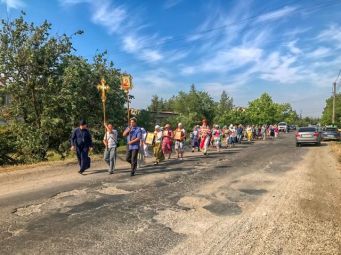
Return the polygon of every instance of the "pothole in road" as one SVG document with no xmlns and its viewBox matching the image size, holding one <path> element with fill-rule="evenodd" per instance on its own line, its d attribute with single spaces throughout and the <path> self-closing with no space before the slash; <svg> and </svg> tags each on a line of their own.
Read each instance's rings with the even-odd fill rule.
<svg viewBox="0 0 341 255">
<path fill-rule="evenodd" d="M 237 203 L 231 202 L 226 202 L 224 203 L 220 202 L 216 202 L 209 205 L 205 206 L 204 207 L 204 208 L 216 215 L 220 216 L 237 215 L 242 213 L 242 209 L 241 208 Z"/>
<path fill-rule="evenodd" d="M 176 211 L 168 209 L 160 212 L 152 219 L 156 220 L 159 223 L 169 228 L 173 231 L 177 233 L 191 235 L 201 235 L 207 231 L 211 226 L 215 224 L 219 221 L 219 217 L 215 216 L 208 211 L 202 208 L 185 210 Z"/>
<path fill-rule="evenodd" d="M 254 195 L 258 196 L 263 195 L 263 194 L 268 192 L 267 190 L 263 189 L 240 189 L 238 190 L 249 195 Z"/>
<path fill-rule="evenodd" d="M 177 204 L 182 207 L 193 209 L 197 208 L 201 208 L 210 204 L 210 201 L 203 197 L 199 197 L 187 196 L 186 197 L 182 197 L 178 202 Z"/>
<path fill-rule="evenodd" d="M 13 211 L 14 214 L 21 217 L 34 215 L 37 214 L 42 213 L 45 211 L 59 210 L 61 212 L 67 212 L 73 206 L 79 205 L 85 201 L 90 200 L 98 198 L 97 197 L 88 193 L 85 189 L 80 190 L 72 190 L 67 192 L 63 192 L 56 195 L 50 198 L 46 201 L 38 204 L 34 204 L 23 207 L 17 208 Z"/>
<path fill-rule="evenodd" d="M 131 191 L 127 191 L 122 189 L 118 189 L 117 187 L 113 186 L 112 187 L 108 186 L 110 187 L 106 187 L 96 190 L 96 191 L 102 194 L 109 195 L 120 195 L 127 194 L 131 193 Z"/>
<path fill-rule="evenodd" d="M 35 205 L 31 205 L 24 207 L 20 208 L 16 208 L 13 212 L 15 215 L 20 216 L 28 216 L 32 214 L 41 212 L 41 207 L 45 204 L 37 204 Z"/>
</svg>

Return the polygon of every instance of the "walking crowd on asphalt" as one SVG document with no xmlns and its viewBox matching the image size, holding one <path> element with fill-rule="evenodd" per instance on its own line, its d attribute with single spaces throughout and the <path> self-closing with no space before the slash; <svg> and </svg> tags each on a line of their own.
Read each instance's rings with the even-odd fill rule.
<svg viewBox="0 0 341 255">
<path fill-rule="evenodd" d="M 245 126 L 232 124 L 228 126 L 221 127 L 216 124 L 211 128 L 206 119 L 203 119 L 201 125 L 195 125 L 187 137 L 186 131 L 181 122 L 177 126 L 174 131 L 169 123 L 162 127 L 156 124 L 154 132 L 148 132 L 142 127 L 138 127 L 137 120 L 135 117 L 130 119 L 130 125 L 124 130 L 123 135 L 127 140 L 127 144 L 126 161 L 130 163 L 131 167 L 131 176 L 135 176 L 137 168 L 141 167 L 145 162 L 145 158 L 152 157 L 149 153 L 149 147 L 153 148 L 154 166 L 165 160 L 170 160 L 174 149 L 177 160 L 183 160 L 185 151 L 186 144 L 190 145 L 192 153 L 197 151 L 207 155 L 210 147 L 218 152 L 224 147 L 231 148 L 243 141 L 251 142 L 257 140 L 276 139 L 279 135 L 279 129 L 277 125 L 249 125 Z M 81 174 L 90 167 L 90 161 L 89 152 L 93 149 L 92 138 L 85 120 L 81 120 L 78 128 L 74 129 L 71 138 L 71 147 L 76 153 L 80 169 L 79 172 Z M 104 160 L 108 166 L 108 173 L 113 174 L 115 170 L 117 156 L 118 138 L 118 131 L 114 129 L 112 124 L 106 122 L 105 126 L 106 132 L 103 139 L 103 143 L 105 147 L 104 156 Z"/>
</svg>

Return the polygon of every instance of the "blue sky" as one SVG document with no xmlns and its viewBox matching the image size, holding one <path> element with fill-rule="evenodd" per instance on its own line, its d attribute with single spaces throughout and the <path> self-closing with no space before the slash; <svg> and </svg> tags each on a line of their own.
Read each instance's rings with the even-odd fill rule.
<svg viewBox="0 0 341 255">
<path fill-rule="evenodd" d="M 53 23 L 53 32 L 70 34 L 80 29 L 86 34 L 74 39 L 74 45 L 78 54 L 90 59 L 98 51 L 108 50 L 109 57 L 117 67 L 132 74 L 135 87 L 132 92 L 135 97 L 133 107 L 142 108 L 148 105 L 154 93 L 166 99 L 181 90 L 187 91 L 193 82 L 199 89 L 207 90 L 216 100 L 224 89 L 234 98 L 235 105 L 244 106 L 264 92 L 268 92 L 277 102 L 290 102 L 296 111 L 306 116 L 319 116 L 323 110 L 325 99 L 331 95 L 332 84 L 341 68 L 341 0 L 335 0 L 207 0 L 65 0 L 0 0 L 0 17 L 13 19 L 18 16 L 20 10 L 24 10 L 29 20 L 39 23 L 46 19 Z"/>
</svg>

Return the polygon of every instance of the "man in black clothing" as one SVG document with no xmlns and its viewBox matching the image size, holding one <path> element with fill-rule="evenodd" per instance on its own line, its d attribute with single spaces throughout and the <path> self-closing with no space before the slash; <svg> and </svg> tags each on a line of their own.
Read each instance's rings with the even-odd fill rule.
<svg viewBox="0 0 341 255">
<path fill-rule="evenodd" d="M 87 128 L 87 124 L 85 120 L 81 120 L 80 122 L 80 126 L 73 131 L 71 138 L 71 146 L 72 144 L 71 150 L 76 150 L 78 161 L 80 168 L 79 173 L 82 174 L 86 169 L 90 168 L 90 158 L 88 155 L 90 149 L 91 151 L 93 146 L 92 143 L 92 138 L 90 133 Z"/>
</svg>

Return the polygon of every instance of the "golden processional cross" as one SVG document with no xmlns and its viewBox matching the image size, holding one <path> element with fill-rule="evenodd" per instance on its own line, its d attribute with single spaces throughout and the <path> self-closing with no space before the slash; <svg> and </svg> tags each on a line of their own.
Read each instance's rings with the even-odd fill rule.
<svg viewBox="0 0 341 255">
<path fill-rule="evenodd" d="M 102 77 L 100 84 L 97 85 L 97 89 L 99 90 L 101 97 L 103 110 L 103 114 L 104 130 L 104 134 L 106 134 L 106 115 L 106 98 L 107 100 L 106 94 L 109 90 L 110 87 L 106 84 L 106 81 Z M 104 136 L 107 137 L 107 136 L 108 135 Z M 107 143 L 106 146 L 107 148 Z"/>
</svg>

